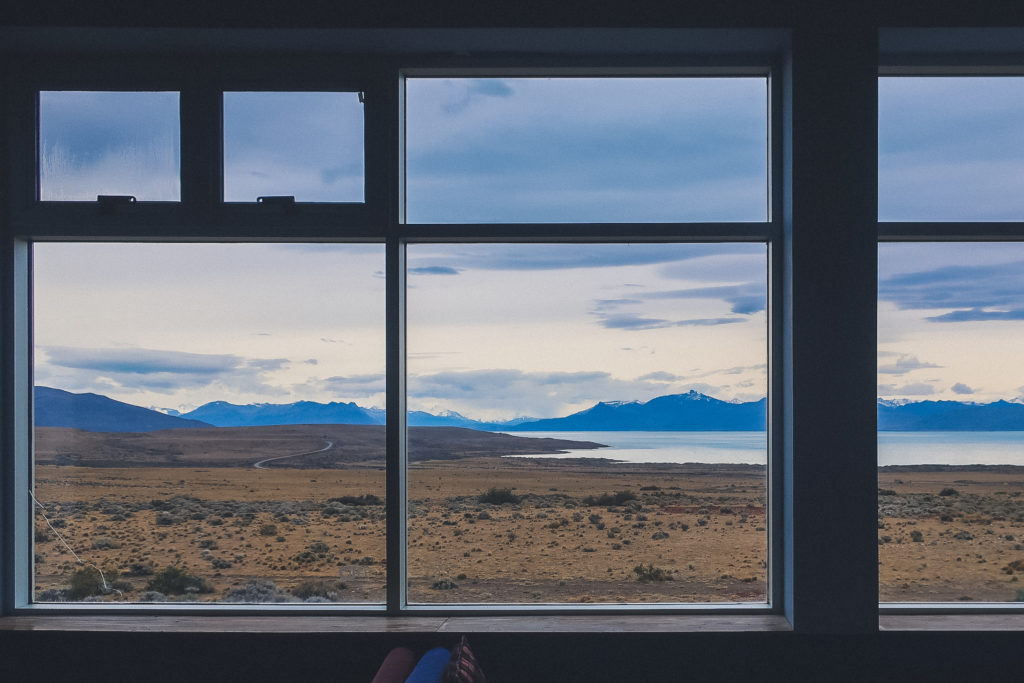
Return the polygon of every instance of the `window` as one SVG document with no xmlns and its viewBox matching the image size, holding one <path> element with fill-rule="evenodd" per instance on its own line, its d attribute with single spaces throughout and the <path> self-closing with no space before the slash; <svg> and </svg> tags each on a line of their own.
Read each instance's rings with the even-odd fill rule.
<svg viewBox="0 0 1024 683">
<path fill-rule="evenodd" d="M 140 92 L 60 90 L 45 69 L 30 82 L 39 103 L 38 200 L 29 203 L 18 247 L 21 291 L 32 296 L 18 332 L 31 341 L 32 376 L 18 389 L 32 399 L 31 466 L 23 474 L 31 510 L 20 545 L 34 560 L 18 569 L 26 609 L 141 603 L 159 611 L 210 603 L 313 610 L 457 612 L 520 606 L 543 611 L 601 608 L 774 610 L 772 472 L 778 459 L 770 421 L 772 320 L 773 224 L 769 67 L 671 73 L 655 67 L 608 74 L 599 67 L 512 76 L 393 70 L 390 88 L 363 66 L 349 66 L 334 83 L 292 73 L 259 84 L 213 71 L 194 81 L 172 72 L 126 80 Z M 164 196 L 144 189 L 173 175 L 182 188 Z M 92 147 L 104 161 L 60 151 Z M 173 165 L 146 161 L 154 144 Z"/>
<path fill-rule="evenodd" d="M 358 93 L 286 92 L 225 92 L 224 101 L 224 199 L 230 202 L 244 201 L 252 202 L 262 195 L 292 195 L 298 201 L 339 202 L 362 202 L 364 198 L 363 185 L 363 121 L 362 104 Z"/>
<path fill-rule="evenodd" d="M 180 197 L 180 148 L 177 92 L 58 92 L 50 91 L 39 93 L 39 197 L 45 201 L 94 201 L 98 195 L 130 195 L 141 201 L 177 201 Z"/>
<path fill-rule="evenodd" d="M 1021 435 L 1024 425 L 1019 376 L 1020 296 L 1022 257 L 1019 196 L 1019 141 L 1024 133 L 1024 78 L 981 74 L 969 76 L 888 76 L 879 80 L 879 218 L 894 221 L 880 226 L 878 301 L 879 598 L 884 603 L 1014 603 L 1024 599 L 1017 580 L 1024 512 L 1020 489 L 1024 482 Z"/>
</svg>

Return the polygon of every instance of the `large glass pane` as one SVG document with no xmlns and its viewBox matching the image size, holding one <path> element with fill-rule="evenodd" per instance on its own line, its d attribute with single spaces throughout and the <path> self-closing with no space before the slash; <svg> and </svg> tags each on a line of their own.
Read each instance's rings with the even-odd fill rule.
<svg viewBox="0 0 1024 683">
<path fill-rule="evenodd" d="M 408 385 L 409 421 L 408 599 L 418 603 L 766 602 L 766 247 L 762 244 L 420 245 L 408 248 Z"/>
<path fill-rule="evenodd" d="M 1024 331 L 1024 244 L 905 243 L 879 245 L 878 331 L 879 591 L 882 602 L 1024 601 L 1024 465 L 1024 373 L 1020 372 L 1021 342 Z"/>
<path fill-rule="evenodd" d="M 294 195 L 297 201 L 318 202 L 364 202 L 363 106 L 356 92 L 225 92 L 224 97 L 224 199 L 230 202 L 255 202 L 259 195 Z"/>
<path fill-rule="evenodd" d="M 376 602 L 384 598 L 384 341 L 383 245 L 137 244 L 45 244 L 34 245 L 35 425 L 35 600 L 42 601 Z"/>
<path fill-rule="evenodd" d="M 407 219 L 411 222 L 547 222 L 764 221 L 767 217 L 767 89 L 765 78 L 416 78 L 406 80 L 406 177 Z"/>
<path fill-rule="evenodd" d="M 879 79 L 879 220 L 887 221 L 1024 221 L 1024 77 L 888 77 Z"/>
<path fill-rule="evenodd" d="M 95 201 L 98 195 L 131 195 L 142 201 L 176 201 L 180 199 L 180 148 L 179 95 L 175 92 L 109 92 L 45 91 L 39 93 L 39 150 L 40 198 L 45 201 Z"/>
</svg>

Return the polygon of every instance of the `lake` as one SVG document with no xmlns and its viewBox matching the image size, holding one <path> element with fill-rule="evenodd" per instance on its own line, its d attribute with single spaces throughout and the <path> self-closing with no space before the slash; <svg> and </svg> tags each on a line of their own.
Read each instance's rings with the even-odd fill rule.
<svg viewBox="0 0 1024 683">
<path fill-rule="evenodd" d="M 707 463 L 766 464 L 766 434 L 762 432 L 729 432 L 599 431 L 595 432 L 509 432 L 517 436 L 546 437 L 599 442 L 610 447 L 594 450 L 576 450 L 563 454 L 531 457 L 570 458 L 579 457 L 597 457 L 636 463 Z M 878 465 L 943 464 L 950 465 L 995 464 L 1024 465 L 1024 431 L 978 432 L 879 432 Z"/>
</svg>

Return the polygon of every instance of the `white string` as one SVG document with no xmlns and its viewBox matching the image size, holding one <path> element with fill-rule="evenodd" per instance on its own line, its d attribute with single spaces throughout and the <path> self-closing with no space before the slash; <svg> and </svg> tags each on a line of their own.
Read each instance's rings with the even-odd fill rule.
<svg viewBox="0 0 1024 683">
<path fill-rule="evenodd" d="M 94 564 L 85 562 L 74 550 L 52 524 L 46 514 L 46 509 L 35 497 L 31 489 L 27 489 L 29 494 L 36 506 L 40 508 L 42 517 L 49 528 L 73 556 L 78 564 L 96 569 L 100 576 L 104 593 L 116 592 L 120 598 L 123 595 L 121 591 L 109 585 L 106 580 L 102 570 Z"/>
</svg>

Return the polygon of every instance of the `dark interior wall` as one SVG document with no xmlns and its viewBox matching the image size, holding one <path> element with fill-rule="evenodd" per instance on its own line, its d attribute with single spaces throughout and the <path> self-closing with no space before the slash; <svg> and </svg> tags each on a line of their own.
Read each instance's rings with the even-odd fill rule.
<svg viewBox="0 0 1024 683">
<path fill-rule="evenodd" d="M 761 634 L 609 635 L 474 635 L 469 642 L 492 683 L 530 683 L 587 681 L 1020 681 L 1023 677 L 1020 634 L 956 633 L 952 634 L 888 633 L 865 636 L 805 636 L 788 633 Z M 317 681 L 368 682 L 391 646 L 409 646 L 418 654 L 433 646 L 453 646 L 457 637 L 399 634 L 353 635 L 311 635 L 27 633 L 5 633 L 0 641 L 4 680 L 135 681 Z"/>
<path fill-rule="evenodd" d="M 799 29 L 852 24 L 884 26 L 981 26 L 1024 25 L 1024 13 L 1013 2 L 904 1 L 875 6 L 868 2 L 836 2 L 801 0 L 721 0 L 699 4 L 650 0 L 475 2 L 391 0 L 358 3 L 321 0 L 302 2 L 76 2 L 15 2 L 0 12 L 0 26 L 137 27 L 471 27 L 624 27 L 778 26 Z M 781 681 L 898 680 L 1024 681 L 1024 632 L 886 633 L 851 636 L 810 635 L 795 633 L 735 633 L 659 635 L 472 634 L 471 644 L 494 681 L 777 680 Z M 7 680 L 69 680 L 368 681 L 388 649 L 407 644 L 420 652 L 433 645 L 453 645 L 455 636 L 418 634 L 181 634 L 0 631 L 0 678 Z"/>
</svg>

